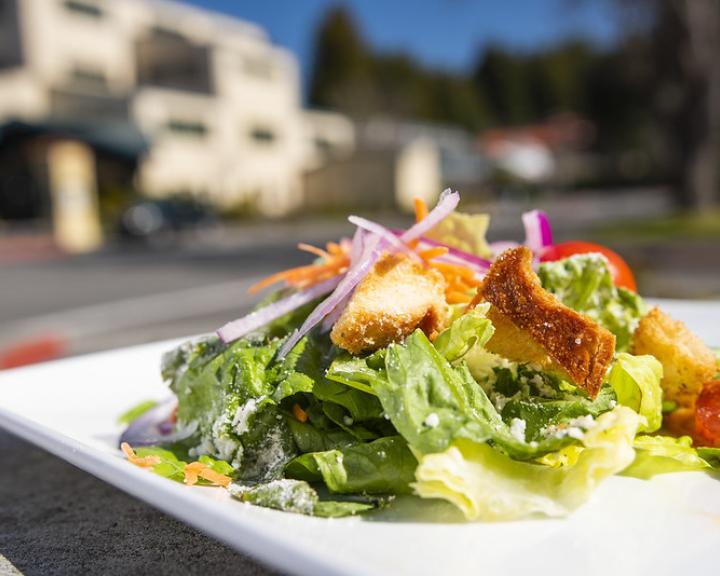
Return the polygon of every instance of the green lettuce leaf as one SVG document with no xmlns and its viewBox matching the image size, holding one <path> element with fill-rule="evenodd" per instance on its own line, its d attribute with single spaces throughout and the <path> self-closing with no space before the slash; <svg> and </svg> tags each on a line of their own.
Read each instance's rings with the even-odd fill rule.
<svg viewBox="0 0 720 576">
<path fill-rule="evenodd" d="M 659 361 L 651 355 L 635 356 L 625 353 L 619 353 L 609 375 L 609 383 L 615 391 L 618 402 L 633 409 L 647 420 L 640 425 L 640 432 L 653 432 L 659 429 L 662 424 L 662 389 L 660 383 L 663 373 L 663 368 Z"/>
<path fill-rule="evenodd" d="M 416 331 L 402 344 L 394 344 L 387 348 L 385 378 L 378 371 L 372 383 L 387 415 L 397 430 L 415 451 L 423 454 L 443 451 L 460 437 L 479 442 L 489 442 L 515 459 L 530 460 L 576 442 L 583 432 L 594 424 L 593 417 L 610 409 L 615 397 L 612 390 L 605 389 L 594 403 L 572 386 L 572 392 L 562 392 L 558 389 L 551 398 L 531 397 L 522 393 L 518 388 L 511 399 L 506 398 L 502 416 L 462 361 L 456 366 L 451 365 L 428 340 L 421 331 Z M 532 376 L 517 378 L 517 368 L 512 383 L 531 389 L 539 377 L 544 388 L 549 388 L 547 377 L 532 372 Z M 499 388 L 510 394 L 508 388 Z M 528 438 L 528 429 L 532 434 L 532 438 Z M 559 428 L 567 428 L 567 434 Z M 507 420 L 503 419 L 507 409 Z"/>
<path fill-rule="evenodd" d="M 551 516 L 563 516 L 587 500 L 598 484 L 608 477 L 626 468 L 634 459 L 633 441 L 640 418 L 634 411 L 619 405 L 613 411 L 600 415 L 595 426 L 582 437 L 583 448 L 571 464 L 555 467 L 540 464 L 516 461 L 486 444 L 458 438 L 445 452 L 420 455 L 414 486 L 416 493 L 425 498 L 441 498 L 453 503 L 471 520 L 511 520 L 539 513 Z"/>
<path fill-rule="evenodd" d="M 293 418 L 288 418 L 288 424 L 295 443 L 300 453 L 315 452 L 321 452 L 331 450 L 352 444 L 357 441 L 356 437 L 342 429 L 330 427 L 323 429 L 309 422 L 300 422 Z"/>
<path fill-rule="evenodd" d="M 229 491 L 234 498 L 252 504 L 282 511 L 329 518 L 335 518 L 353 515 L 371 510 L 381 505 L 380 501 L 367 498 L 362 501 L 355 500 L 341 501 L 331 501 L 321 500 L 317 492 L 305 481 L 289 479 L 281 479 L 253 486 L 246 486 L 235 484 L 230 486 Z"/>
<path fill-rule="evenodd" d="M 632 464 L 622 472 L 622 475 L 644 479 L 648 479 L 656 475 L 675 472 L 704 470 L 711 468 L 710 464 L 700 456 L 692 446 L 692 439 L 687 436 L 677 438 L 662 436 L 639 435 L 635 438 L 634 445 L 636 457 Z"/>
<path fill-rule="evenodd" d="M 319 497 L 316 491 L 306 482 L 287 479 L 278 479 L 273 481 L 248 487 L 235 484 L 231 485 L 230 492 L 235 498 L 255 505 L 285 511 L 309 515 L 313 515 L 315 508 L 319 501 Z"/>
<path fill-rule="evenodd" d="M 312 515 L 325 518 L 335 518 L 351 516 L 369 511 L 377 508 L 377 504 L 365 502 L 347 501 L 318 501 L 314 508 Z"/>
<path fill-rule="evenodd" d="M 157 446 L 136 447 L 135 452 L 139 457 L 154 456 L 159 458 L 161 462 L 152 467 L 152 471 L 156 474 L 169 479 L 179 482 L 183 482 L 185 476 L 184 471 L 187 463 L 179 459 L 177 455 L 167 449 Z"/>
<path fill-rule="evenodd" d="M 117 418 L 117 424 L 129 424 L 138 418 L 157 405 L 157 400 L 147 400 L 137 404 L 129 409 Z"/>
<path fill-rule="evenodd" d="M 186 461 L 179 458 L 177 454 L 172 451 L 159 446 L 136 447 L 135 452 L 139 457 L 154 456 L 159 458 L 160 462 L 151 468 L 152 472 L 163 477 L 179 482 L 184 482 L 185 476 L 184 470 L 187 465 Z M 216 472 L 232 477 L 235 471 L 228 463 L 223 461 L 214 459 L 208 456 L 200 456 L 199 461 L 209 467 Z M 203 485 L 214 485 L 213 483 L 199 477 L 198 484 Z"/>
<path fill-rule="evenodd" d="M 434 345 L 440 354 L 452 363 L 458 361 L 468 354 L 475 347 L 483 347 L 492 336 L 494 332 L 494 328 L 490 320 L 485 317 L 490 305 L 486 303 L 478 306 L 471 311 L 456 318 L 449 327 L 440 333 L 434 341 Z"/>
<path fill-rule="evenodd" d="M 698 447 L 697 450 L 698 455 L 709 464 L 708 465 L 715 469 L 720 469 L 720 448 L 706 447 Z"/>
<path fill-rule="evenodd" d="M 486 234 L 490 219 L 487 214 L 466 214 L 455 211 L 445 218 L 425 235 L 429 238 L 447 245 L 484 258 L 490 258 L 492 254 L 486 240 Z"/>
<path fill-rule="evenodd" d="M 587 315 L 616 335 L 616 351 L 626 351 L 629 347 L 632 336 L 641 318 L 647 311 L 647 307 L 642 299 L 636 293 L 615 286 L 605 257 L 599 254 L 579 254 L 559 261 L 542 263 L 538 268 L 538 275 L 544 289 L 552 293 L 565 305 Z"/>
<path fill-rule="evenodd" d="M 303 454 L 290 462 L 284 470 L 287 477 L 313 482 L 323 481 L 330 490 L 336 493 L 401 494 L 410 492 L 409 484 L 413 480 L 417 462 L 404 439 L 399 436 L 381 438 L 370 443 L 358 443 L 328 451 Z"/>
</svg>

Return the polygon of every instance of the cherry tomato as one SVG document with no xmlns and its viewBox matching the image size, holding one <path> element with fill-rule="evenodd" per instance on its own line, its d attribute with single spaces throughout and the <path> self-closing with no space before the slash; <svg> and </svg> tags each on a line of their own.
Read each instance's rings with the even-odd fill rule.
<svg viewBox="0 0 720 576">
<path fill-rule="evenodd" d="M 634 292 L 637 290 L 634 276 L 630 268 L 620 255 L 608 248 L 601 245 L 582 241 L 569 241 L 550 246 L 545 249 L 541 256 L 541 261 L 546 262 L 563 259 L 576 254 L 591 253 L 599 253 L 604 255 L 608 261 L 614 284 L 619 287 L 623 287 Z"/>
<path fill-rule="evenodd" d="M 703 388 L 696 401 L 695 422 L 695 434 L 696 438 L 701 444 L 709 446 L 720 447 L 720 380 L 716 380 L 705 383 Z"/>
</svg>

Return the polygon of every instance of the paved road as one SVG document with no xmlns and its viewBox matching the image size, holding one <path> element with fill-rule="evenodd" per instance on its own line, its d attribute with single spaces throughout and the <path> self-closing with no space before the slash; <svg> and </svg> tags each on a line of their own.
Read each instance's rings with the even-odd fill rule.
<svg viewBox="0 0 720 576">
<path fill-rule="evenodd" d="M 271 576 L 273 572 L 186 525 L 177 521 L 57 458 L 0 430 L 0 461 L 6 469 L 0 476 L 0 574 L 4 574 L 2 556 L 26 576 L 51 574 L 56 575 L 94 574 L 110 575 L 151 574 L 156 576 L 181 574 Z"/>
</svg>

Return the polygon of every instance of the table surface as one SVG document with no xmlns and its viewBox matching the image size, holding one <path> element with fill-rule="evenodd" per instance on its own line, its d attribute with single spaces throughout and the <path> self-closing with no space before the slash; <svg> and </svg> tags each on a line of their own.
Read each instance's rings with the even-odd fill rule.
<svg viewBox="0 0 720 576">
<path fill-rule="evenodd" d="M 209 537 L 7 432 L 0 430 L 0 459 L 5 469 L 0 476 L 0 554 L 26 576 L 37 574 L 191 574 L 206 575 L 239 574 L 257 576 L 277 574 Z M 0 574 L 5 574 L 0 561 Z"/>
</svg>

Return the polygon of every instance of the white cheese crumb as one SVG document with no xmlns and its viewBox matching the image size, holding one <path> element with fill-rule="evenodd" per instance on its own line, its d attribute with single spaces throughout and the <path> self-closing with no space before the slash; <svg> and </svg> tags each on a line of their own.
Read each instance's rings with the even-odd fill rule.
<svg viewBox="0 0 720 576">
<path fill-rule="evenodd" d="M 511 435 L 519 441 L 525 442 L 525 438 L 526 426 L 527 424 L 525 420 L 517 418 L 512 418 L 510 425 L 510 431 Z"/>
<path fill-rule="evenodd" d="M 579 417 L 572 419 L 569 423 L 569 425 L 585 429 L 586 430 L 592 428 L 596 423 L 592 415 L 587 415 Z"/>
<path fill-rule="evenodd" d="M 351 426 L 354 422 L 353 418 L 352 418 L 349 416 L 345 415 L 344 417 L 343 415 L 343 423 L 347 426 Z"/>
<path fill-rule="evenodd" d="M 578 338 L 575 339 L 575 343 L 576 345 L 580 345 L 582 343 L 582 339 L 578 337 Z"/>
<path fill-rule="evenodd" d="M 430 428 L 434 428 L 438 426 L 440 422 L 438 414 L 433 412 L 433 413 L 429 414 L 424 421 L 424 425 Z"/>
<path fill-rule="evenodd" d="M 251 398 L 238 408 L 232 420 L 232 425 L 236 433 L 240 435 L 248 431 L 249 429 L 249 417 L 257 411 L 258 403 L 264 398 L 260 397 L 261 398 Z"/>
</svg>

